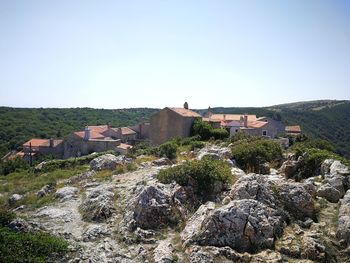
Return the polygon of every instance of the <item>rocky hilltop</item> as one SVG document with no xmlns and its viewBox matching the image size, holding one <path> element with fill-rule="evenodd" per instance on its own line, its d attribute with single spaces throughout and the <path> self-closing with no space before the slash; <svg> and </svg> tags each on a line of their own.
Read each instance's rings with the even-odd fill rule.
<svg viewBox="0 0 350 263">
<path fill-rule="evenodd" d="M 120 164 L 132 161 L 126 157 L 107 154 L 96 158 L 90 163 L 90 171 L 74 176 L 61 182 L 60 187 L 53 189 L 48 186 L 43 187 L 37 194 L 44 197 L 49 191 L 54 191 L 54 202 L 38 209 L 28 210 L 15 209 L 18 217 L 9 224 L 10 228 L 21 232 L 41 230 L 66 239 L 69 243 L 69 252 L 63 257 L 51 257 L 52 262 L 311 262 L 349 262 L 350 254 L 350 191 L 348 187 L 349 169 L 339 161 L 328 159 L 323 162 L 320 168 L 320 175 L 298 182 L 289 178 L 303 160 L 292 155 L 284 155 L 280 169 L 269 169 L 263 174 L 246 173 L 235 166 L 230 159 L 230 150 L 224 147 L 208 146 L 192 153 L 194 159 L 210 158 L 223 160 L 231 166 L 233 183 L 224 185 L 216 183 L 214 194 L 205 200 L 196 196 L 195 185 L 181 186 L 174 182 L 167 184 L 160 183 L 157 178 L 159 171 L 175 165 L 166 158 L 140 163 L 137 170 L 114 175 L 107 181 L 96 180 L 94 176 L 96 172 L 106 169 L 114 169 Z M 9 200 L 16 208 L 16 202 L 22 197 L 13 194 Z"/>
</svg>

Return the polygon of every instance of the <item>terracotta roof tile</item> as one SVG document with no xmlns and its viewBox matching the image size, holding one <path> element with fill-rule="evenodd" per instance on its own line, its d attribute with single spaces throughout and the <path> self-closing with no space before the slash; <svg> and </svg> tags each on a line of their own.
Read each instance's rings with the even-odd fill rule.
<svg viewBox="0 0 350 263">
<path fill-rule="evenodd" d="M 244 118 L 244 114 L 212 114 L 210 117 L 210 119 L 224 120 L 229 121 L 240 121 L 241 117 Z M 257 118 L 256 115 L 247 115 L 248 117 L 248 121 L 256 121 Z"/>
<path fill-rule="evenodd" d="M 104 139 L 105 137 L 105 136 L 93 130 L 90 130 L 90 139 Z M 81 138 L 84 138 L 84 133 L 86 132 L 82 131 L 77 131 L 79 132 L 74 132 L 74 134 Z"/>
<path fill-rule="evenodd" d="M 300 133 L 301 131 L 301 127 L 299 125 L 295 125 L 293 126 L 287 126 L 285 127 L 285 131 L 288 132 Z"/>
<path fill-rule="evenodd" d="M 50 139 L 40 139 L 34 138 L 28 141 L 23 144 L 23 147 L 30 147 L 30 143 L 32 147 L 49 147 L 50 145 Z M 54 147 L 55 147 L 64 141 L 62 140 L 54 140 Z"/>
<path fill-rule="evenodd" d="M 107 130 L 108 130 L 109 126 L 107 125 L 99 125 L 95 126 L 89 126 L 87 127 L 91 130 L 90 131 L 98 132 L 96 133 L 101 133 Z"/>
<path fill-rule="evenodd" d="M 268 123 L 269 122 L 261 121 L 248 121 L 248 128 L 261 128 L 267 125 Z"/>
<path fill-rule="evenodd" d="M 121 143 L 121 144 L 117 146 L 117 148 L 124 149 L 125 150 L 130 149 L 133 147 L 131 145 L 123 143 Z"/>
</svg>

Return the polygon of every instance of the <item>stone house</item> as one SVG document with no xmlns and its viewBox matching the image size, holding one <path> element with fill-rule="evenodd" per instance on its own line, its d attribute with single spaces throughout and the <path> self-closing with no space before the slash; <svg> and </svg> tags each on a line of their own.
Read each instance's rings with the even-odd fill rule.
<svg viewBox="0 0 350 263">
<path fill-rule="evenodd" d="M 24 159 L 29 162 L 30 160 L 35 161 L 39 155 L 51 155 L 55 158 L 62 158 L 63 156 L 63 140 L 53 139 L 43 139 L 33 138 L 23 144 L 23 150 L 17 153 L 16 155 Z"/>
<path fill-rule="evenodd" d="M 288 135 L 292 135 L 296 136 L 301 134 L 302 133 L 301 128 L 299 125 L 294 125 L 292 126 L 286 126 L 285 129 L 285 133 Z"/>
<path fill-rule="evenodd" d="M 122 154 L 126 154 L 132 147 L 130 144 L 123 143 L 121 139 L 114 139 L 106 135 L 107 133 L 116 132 L 108 127 L 100 126 L 87 126 L 84 131 L 80 131 L 72 133 L 65 139 L 64 144 L 64 151 L 63 158 L 77 157 L 89 154 L 95 152 L 101 152 L 111 150 L 118 152 Z"/>
<path fill-rule="evenodd" d="M 203 117 L 195 112 L 189 109 L 187 103 L 185 103 L 183 108 L 171 108 L 167 107 L 154 114 L 151 118 L 150 125 L 150 137 L 152 145 L 158 145 L 163 143 L 172 138 L 177 137 L 183 138 L 190 136 L 191 129 L 193 124 L 196 119 L 200 119 Z"/>
</svg>

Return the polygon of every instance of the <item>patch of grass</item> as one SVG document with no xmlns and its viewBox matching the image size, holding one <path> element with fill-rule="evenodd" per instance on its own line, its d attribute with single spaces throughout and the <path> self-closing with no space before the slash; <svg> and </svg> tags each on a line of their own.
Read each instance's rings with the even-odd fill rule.
<svg viewBox="0 0 350 263">
<path fill-rule="evenodd" d="M 92 177 L 98 181 L 108 181 L 112 179 L 113 171 L 109 170 L 103 170 L 98 172 L 97 171 L 96 175 L 95 175 Z"/>
<path fill-rule="evenodd" d="M 138 158 L 135 160 L 136 164 L 140 164 L 144 162 L 148 162 L 153 161 L 159 158 L 155 157 L 157 156 L 151 155 L 147 155 L 143 156 L 139 158 Z"/>
<path fill-rule="evenodd" d="M 0 193 L 4 193 L 13 194 L 13 193 L 24 194 L 33 191 L 37 191 L 47 184 L 52 184 L 56 185 L 59 180 L 66 179 L 83 172 L 88 170 L 88 165 L 82 165 L 69 169 L 55 170 L 50 172 L 42 173 L 35 173 L 32 171 L 25 171 L 17 172 L 10 174 L 3 178 L 3 180 L 6 183 L 0 185 Z"/>
<path fill-rule="evenodd" d="M 50 255 L 55 254 L 62 254 L 68 251 L 68 243 L 65 241 L 56 237 L 43 233 L 22 233 L 14 232 L 4 227 L 0 227 L 0 262 L 47 262 Z"/>
<path fill-rule="evenodd" d="M 55 201 L 55 199 L 53 193 L 40 198 L 34 193 L 29 193 L 25 195 L 24 198 L 17 203 L 16 206 L 24 205 L 31 208 L 38 208 L 46 205 Z"/>
</svg>

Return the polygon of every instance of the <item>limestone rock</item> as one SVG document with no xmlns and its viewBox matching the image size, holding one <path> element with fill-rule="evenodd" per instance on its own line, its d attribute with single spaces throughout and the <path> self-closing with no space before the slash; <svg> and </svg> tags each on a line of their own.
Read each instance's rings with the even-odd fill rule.
<svg viewBox="0 0 350 263">
<path fill-rule="evenodd" d="M 61 188 L 57 190 L 55 194 L 55 198 L 60 199 L 62 201 L 70 200 L 71 199 L 77 197 L 78 189 L 79 188 L 67 186 L 62 188 Z"/>
<path fill-rule="evenodd" d="M 241 169 L 236 167 L 232 167 L 231 170 L 232 175 L 238 178 L 241 178 L 239 177 L 243 176 L 247 174 L 242 170 Z"/>
<path fill-rule="evenodd" d="M 33 229 L 29 223 L 23 219 L 19 218 L 17 218 L 13 220 L 6 226 L 10 229 L 17 232 L 29 232 L 33 231 Z"/>
<path fill-rule="evenodd" d="M 101 237 L 108 235 L 110 235 L 110 232 L 105 225 L 91 225 L 87 227 L 82 234 L 83 241 L 93 241 Z"/>
<path fill-rule="evenodd" d="M 234 200 L 227 205 L 217 209 L 211 210 L 202 209 L 203 216 L 199 219 L 197 213 L 190 219 L 189 223 L 185 228 L 181 235 L 184 245 L 196 244 L 200 245 L 219 246 L 228 246 L 238 251 L 250 251 L 256 248 L 268 248 L 273 246 L 275 237 L 282 233 L 284 223 L 282 218 L 275 209 L 269 207 L 255 200 L 242 199 L 244 200 Z"/>
<path fill-rule="evenodd" d="M 154 251 L 154 262 L 157 263 L 172 263 L 174 259 L 173 256 L 174 249 L 172 245 L 169 241 L 165 240 L 163 240 L 159 242 L 159 244 Z"/>
<path fill-rule="evenodd" d="M 337 160 L 333 162 L 330 167 L 330 174 L 349 175 L 350 173 L 349 168 L 345 165 L 340 162 L 340 161 Z"/>
<path fill-rule="evenodd" d="M 284 174 L 286 178 L 292 178 L 295 174 L 299 168 L 299 163 L 297 161 L 291 160 L 286 160 L 282 165 L 280 169 L 280 172 Z"/>
<path fill-rule="evenodd" d="M 118 165 L 122 165 L 126 163 L 126 157 L 123 155 L 117 156 L 110 154 L 105 154 L 94 159 L 90 162 L 90 166 L 91 170 L 95 171 L 106 170 L 114 170 Z"/>
<path fill-rule="evenodd" d="M 50 184 L 46 185 L 43 187 L 36 193 L 37 197 L 39 197 L 40 198 L 45 196 L 51 193 L 54 189 L 54 185 Z"/>
<path fill-rule="evenodd" d="M 314 202 L 312 197 L 305 189 L 301 183 L 294 183 L 286 182 L 288 183 L 283 183 L 279 185 L 279 189 L 278 194 L 280 200 L 283 204 L 286 210 L 297 218 L 303 218 L 307 217 L 314 218 L 315 214 L 315 209 Z"/>
<path fill-rule="evenodd" d="M 336 203 L 337 203 L 342 196 L 340 192 L 335 188 L 329 184 L 327 183 L 323 185 L 317 190 L 317 196 L 322 197 L 329 201 L 329 202 Z"/>
<path fill-rule="evenodd" d="M 158 183 L 147 186 L 141 186 L 136 191 L 136 195 L 127 208 L 127 212 L 124 216 L 124 222 L 127 224 L 129 231 L 133 231 L 138 227 L 145 229 L 158 229 L 169 225 L 176 224 L 181 217 L 181 214 L 172 199 L 172 194 L 169 186 Z"/>
<path fill-rule="evenodd" d="M 265 176 L 261 175 L 253 174 L 249 174 L 239 178 L 232 188 L 230 192 L 230 197 L 235 200 L 246 199 L 253 199 L 262 202 L 271 207 L 276 207 L 276 200 L 273 192 L 271 189 L 273 188 Z"/>
<path fill-rule="evenodd" d="M 172 165 L 172 163 L 168 158 L 164 157 L 153 161 L 152 160 L 152 165 L 159 166 Z"/>
<path fill-rule="evenodd" d="M 325 159 L 321 165 L 321 173 L 322 175 L 329 174 L 330 172 L 330 168 L 333 163 L 336 160 L 332 159 L 326 159 L 326 161 Z"/>
<path fill-rule="evenodd" d="M 350 245 L 350 190 L 348 190 L 344 197 L 340 202 L 339 214 L 338 219 L 337 236 L 339 240 L 343 243 L 347 245 Z"/>
<path fill-rule="evenodd" d="M 113 190 L 114 190 L 112 186 L 104 185 L 100 185 L 98 186 L 87 190 L 86 198 L 81 205 L 80 208 L 83 213 L 83 218 L 85 219 L 99 222 L 100 221 L 104 221 L 110 217 L 111 217 L 115 209 L 114 206 L 114 194 Z"/>
<path fill-rule="evenodd" d="M 214 159 L 228 159 L 232 156 L 231 149 L 227 147 L 221 147 L 214 145 L 207 147 L 201 149 L 198 154 L 197 157 L 198 160 L 200 160 L 205 157 L 206 157 Z"/>
<path fill-rule="evenodd" d="M 10 196 L 8 200 L 10 206 L 13 206 L 14 205 L 19 201 L 23 199 L 23 195 L 18 194 L 14 194 Z"/>
</svg>

